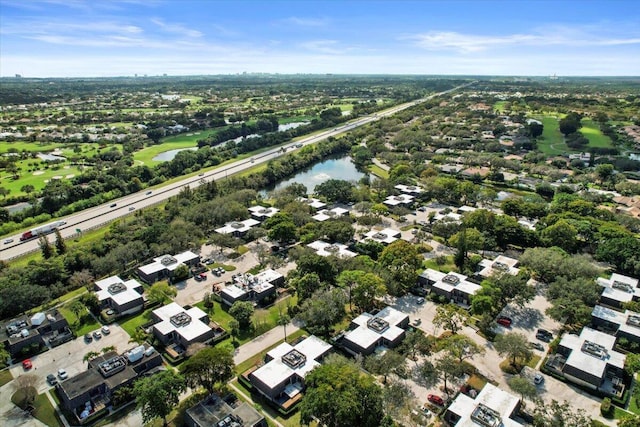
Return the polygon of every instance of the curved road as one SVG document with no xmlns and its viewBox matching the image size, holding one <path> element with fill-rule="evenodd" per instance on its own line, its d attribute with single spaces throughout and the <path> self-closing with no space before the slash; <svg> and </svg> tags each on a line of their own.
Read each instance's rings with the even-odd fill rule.
<svg viewBox="0 0 640 427">
<path fill-rule="evenodd" d="M 197 188 L 203 182 L 222 179 L 230 175 L 241 172 L 260 163 L 267 162 L 284 154 L 283 147 L 286 151 L 319 142 L 330 137 L 339 135 L 366 124 L 391 115 L 436 97 L 471 85 L 476 82 L 471 82 L 445 91 L 387 109 L 381 112 L 359 118 L 330 130 L 273 148 L 249 158 L 243 159 L 203 173 L 151 190 L 144 190 L 98 206 L 87 209 L 62 219 L 67 223 L 59 229 L 64 239 L 76 235 L 78 231 L 92 229 L 134 212 L 135 210 L 151 206 L 178 194 L 183 187 Z M 10 260 L 40 249 L 37 238 L 22 242 L 19 239 L 21 233 L 10 237 L 13 241 L 7 244 L 3 243 L 0 249 L 0 260 Z M 47 237 L 52 240 L 52 233 Z"/>
</svg>

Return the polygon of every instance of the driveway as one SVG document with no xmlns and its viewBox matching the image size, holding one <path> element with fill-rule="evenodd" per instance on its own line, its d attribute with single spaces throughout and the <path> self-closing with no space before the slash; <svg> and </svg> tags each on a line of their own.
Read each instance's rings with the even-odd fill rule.
<svg viewBox="0 0 640 427">
<path fill-rule="evenodd" d="M 51 373 L 56 374 L 59 368 L 65 368 L 70 378 L 87 369 L 87 362 L 83 362 L 83 358 L 87 353 L 92 351 L 101 353 L 101 349 L 114 345 L 119 353 L 135 346 L 135 344 L 128 344 L 129 336 L 121 327 L 113 323 L 110 327 L 111 333 L 89 343 L 85 342 L 84 337 L 79 337 L 74 340 L 61 345 L 37 356 L 31 357 L 33 367 L 28 373 L 39 376 L 38 389 L 39 394 L 52 387 L 46 381 L 46 376 Z M 10 369 L 14 378 L 26 372 L 19 363 Z"/>
</svg>

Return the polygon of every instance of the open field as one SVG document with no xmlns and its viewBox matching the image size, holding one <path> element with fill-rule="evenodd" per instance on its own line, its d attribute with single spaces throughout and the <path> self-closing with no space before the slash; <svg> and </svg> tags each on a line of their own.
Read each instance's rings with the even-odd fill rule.
<svg viewBox="0 0 640 427">
<path fill-rule="evenodd" d="M 25 172 L 24 168 L 20 175 L 19 179 L 15 180 L 8 174 L 6 172 L 0 175 L 0 186 L 10 190 L 10 196 L 26 194 L 20 190 L 24 185 L 32 185 L 36 191 L 38 191 L 45 187 L 47 181 L 59 177 L 58 179 L 69 179 L 73 177 L 69 175 L 77 176 L 81 174 L 81 169 L 76 166 L 67 166 L 56 169 L 48 169 L 35 172 Z M 26 161 L 18 162 L 18 164 L 25 162 Z"/>
<path fill-rule="evenodd" d="M 505 109 L 505 104 L 506 106 L 507 101 L 498 101 L 493 105 L 493 109 L 498 112 L 503 113 Z"/>
<path fill-rule="evenodd" d="M 582 127 L 580 131 L 589 141 L 589 147 L 610 148 L 612 147 L 612 143 L 610 138 L 602 133 L 599 128 L 598 124 L 590 119 L 584 119 L 580 122 L 582 123 Z"/>
<path fill-rule="evenodd" d="M 538 139 L 538 150 L 545 154 L 552 155 L 561 154 L 570 151 L 564 142 L 563 135 L 560 133 L 559 128 L 558 120 L 556 117 L 547 116 L 538 119 L 542 121 L 544 127 L 542 137 Z"/>
<path fill-rule="evenodd" d="M 134 154 L 134 160 L 141 162 L 148 165 L 160 163 L 160 162 L 152 160 L 156 155 L 171 150 L 184 148 L 197 147 L 197 141 L 205 138 L 226 127 L 219 127 L 221 128 L 211 129 L 206 131 L 189 133 L 167 137 L 162 139 L 160 144 L 149 146 L 139 151 Z"/>
<path fill-rule="evenodd" d="M 45 152 L 54 150 L 56 148 L 60 147 L 61 144 L 56 143 L 52 142 L 35 142 L 17 141 L 11 142 L 3 141 L 0 145 L 0 154 L 4 153 L 13 152 L 20 152 L 24 151 L 31 152 Z"/>
</svg>

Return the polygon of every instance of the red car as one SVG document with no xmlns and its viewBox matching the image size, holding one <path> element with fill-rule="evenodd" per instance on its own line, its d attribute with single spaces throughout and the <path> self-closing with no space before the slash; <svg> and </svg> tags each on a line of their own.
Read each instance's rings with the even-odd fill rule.
<svg viewBox="0 0 640 427">
<path fill-rule="evenodd" d="M 508 317 L 504 316 L 500 316 L 497 320 L 497 323 L 505 327 L 510 327 L 512 323 L 512 319 Z"/>
<path fill-rule="evenodd" d="M 437 395 L 430 394 L 427 396 L 427 400 L 432 403 L 440 406 L 444 406 L 444 402 L 443 398 Z"/>
<path fill-rule="evenodd" d="M 22 365 L 25 370 L 31 369 L 32 367 L 32 363 L 30 359 L 26 359 L 22 361 Z"/>
</svg>

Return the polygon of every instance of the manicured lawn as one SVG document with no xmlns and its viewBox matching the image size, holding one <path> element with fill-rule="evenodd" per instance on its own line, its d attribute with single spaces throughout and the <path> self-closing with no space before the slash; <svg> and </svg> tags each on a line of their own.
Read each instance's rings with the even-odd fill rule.
<svg viewBox="0 0 640 427">
<path fill-rule="evenodd" d="M 60 303 L 68 301 L 89 291 L 84 287 L 82 287 L 75 290 L 69 292 L 63 295 L 58 298 L 51 301 L 45 305 L 39 306 L 30 310 L 29 313 L 36 313 L 47 309 Z"/>
<path fill-rule="evenodd" d="M 545 154 L 552 155 L 561 154 L 570 151 L 564 142 L 563 135 L 560 133 L 558 119 L 555 117 L 549 116 L 545 116 L 541 119 L 537 118 L 543 122 L 543 134 L 538 140 L 538 150 Z"/>
<path fill-rule="evenodd" d="M 507 102 L 508 101 L 499 101 L 495 103 L 493 107 L 494 110 L 499 112 L 502 113 L 504 112 L 505 106 Z"/>
<path fill-rule="evenodd" d="M 595 147 L 608 148 L 612 147 L 612 143 L 609 137 L 603 134 L 600 130 L 598 124 L 594 122 L 590 119 L 584 119 L 580 122 L 582 123 L 582 127 L 580 131 L 589 141 L 589 147 Z"/>
<path fill-rule="evenodd" d="M 89 333 L 101 327 L 101 325 L 89 312 L 81 313 L 81 321 L 78 323 L 78 319 L 72 311 L 68 309 L 69 304 L 65 304 L 59 308 L 60 313 L 63 315 L 69 324 L 72 330 L 77 336 L 81 336 L 87 333 Z"/>
<path fill-rule="evenodd" d="M 255 403 L 254 405 L 258 410 L 266 413 L 277 420 L 277 422 L 286 427 L 298 427 L 302 425 L 300 422 L 300 412 L 296 411 L 292 414 L 285 418 L 281 415 L 272 407 L 268 403 L 262 396 L 254 392 L 253 393 L 245 387 L 242 383 L 236 379 L 231 382 L 234 387 L 235 387 L 251 398 Z M 246 401 L 240 393 L 236 393 L 239 399 Z M 316 424 L 311 423 L 311 427 Z M 270 426 L 271 422 L 267 420 Z"/>
<path fill-rule="evenodd" d="M 301 122 L 310 121 L 317 117 L 313 116 L 306 116 L 302 115 L 304 116 L 296 116 L 278 119 L 278 123 L 281 124 L 296 123 Z"/>
<path fill-rule="evenodd" d="M 20 161 L 16 164 L 22 169 L 18 179 L 14 180 L 11 175 L 4 171 L 0 177 L 0 185 L 9 190 L 11 196 L 26 194 L 20 190 L 24 185 L 32 185 L 37 192 L 41 190 L 46 186 L 46 181 L 50 180 L 54 177 L 59 177 L 63 180 L 68 180 L 67 176 L 73 175 L 77 176 L 81 174 L 81 170 L 75 166 L 68 166 L 68 170 L 63 167 L 56 170 L 51 169 L 47 169 L 36 172 L 28 172 L 27 169 L 26 161 Z M 33 174 L 35 173 L 42 173 L 40 174 Z"/>
<path fill-rule="evenodd" d="M 62 427 L 63 425 L 59 419 L 52 404 L 47 397 L 45 393 L 44 393 L 37 396 L 33 402 L 34 410 L 32 415 L 46 425 L 52 427 Z M 18 406 L 24 398 L 22 392 L 18 391 L 11 397 L 12 402 Z"/>
<path fill-rule="evenodd" d="M 425 269 L 430 268 L 439 271 L 447 273 L 454 270 L 456 267 L 453 260 L 453 256 L 446 256 L 446 263 L 441 265 L 437 263 L 435 259 L 431 259 L 423 261 L 423 266 Z"/>
<path fill-rule="evenodd" d="M 3 141 L 0 147 L 0 153 L 6 153 L 10 150 L 16 150 L 19 152 L 25 151 L 34 152 L 51 151 L 60 146 L 61 145 L 57 143 L 37 142 L 33 142 L 19 141 L 9 142 Z"/>
<path fill-rule="evenodd" d="M 0 387 L 8 383 L 13 380 L 13 378 L 9 370 L 7 369 L 0 371 Z"/>
<path fill-rule="evenodd" d="M 368 168 L 369 171 L 375 175 L 381 178 L 388 179 L 389 175 L 388 171 L 387 171 L 383 169 L 377 165 L 373 164 L 375 165 L 370 165 Z"/>
<path fill-rule="evenodd" d="M 284 342 L 284 335 L 283 339 L 243 362 L 237 365 L 235 370 L 238 375 L 255 365 L 261 362 L 266 354 L 272 349 Z M 309 335 L 305 330 L 299 329 L 297 331 L 287 335 L 287 342 L 291 342 L 296 339 L 304 335 Z"/>
<path fill-rule="evenodd" d="M 221 127 L 200 132 L 193 132 L 167 137 L 162 139 L 160 144 L 147 147 L 139 151 L 134 154 L 134 160 L 142 162 L 145 164 L 156 164 L 161 162 L 152 160 L 157 155 L 163 152 L 171 150 L 184 148 L 197 147 L 197 141 L 216 133 L 220 130 L 227 127 Z"/>
<path fill-rule="evenodd" d="M 151 315 L 152 309 L 148 309 L 143 312 L 124 321 L 120 322 L 120 326 L 131 336 L 133 336 L 135 330 L 139 327 L 145 324 L 151 320 Z"/>
</svg>

